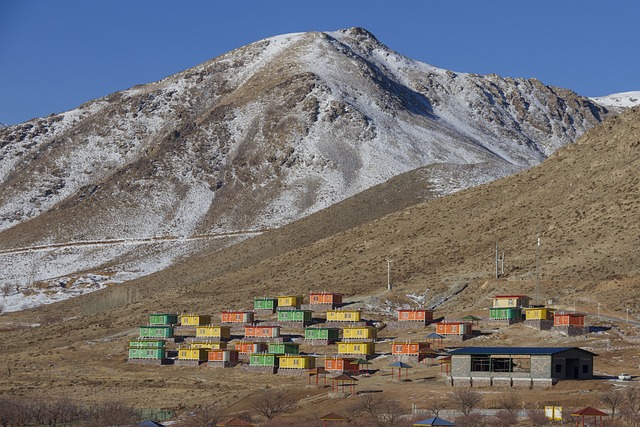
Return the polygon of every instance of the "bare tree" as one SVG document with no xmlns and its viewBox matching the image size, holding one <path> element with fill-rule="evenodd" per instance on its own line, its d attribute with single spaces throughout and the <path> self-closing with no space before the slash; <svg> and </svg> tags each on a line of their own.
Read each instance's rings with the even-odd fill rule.
<svg viewBox="0 0 640 427">
<path fill-rule="evenodd" d="M 629 386 L 625 388 L 624 393 L 625 400 L 621 408 L 621 412 L 624 417 L 631 423 L 635 425 L 640 421 L 640 387 Z"/>
<path fill-rule="evenodd" d="M 265 417 L 269 420 L 271 420 L 276 416 L 282 413 L 285 413 L 295 405 L 295 400 L 288 394 L 281 391 L 271 390 L 255 397 L 252 401 L 252 408 L 261 415 Z"/>
<path fill-rule="evenodd" d="M 490 424 L 499 427 L 509 427 L 514 425 L 518 423 L 518 419 L 516 415 L 515 411 L 510 411 L 506 410 L 500 410 L 493 418 L 493 422 Z"/>
<path fill-rule="evenodd" d="M 625 397 L 623 392 L 619 389 L 612 388 L 608 390 L 601 393 L 600 396 L 600 400 L 611 409 L 611 419 L 615 418 L 616 408 L 621 405 L 624 401 Z"/>
<path fill-rule="evenodd" d="M 184 420 L 179 423 L 178 427 L 212 427 L 222 420 L 222 412 L 216 405 L 200 407 L 193 410 Z"/>
<path fill-rule="evenodd" d="M 386 399 L 381 395 L 364 394 L 350 409 L 351 418 L 357 418 L 361 417 L 367 419 L 368 425 L 372 425 L 377 427 L 400 426 L 409 421 L 405 420 L 405 411 L 399 403 L 394 400 Z"/>
<path fill-rule="evenodd" d="M 446 406 L 446 401 L 442 399 L 438 398 L 431 398 L 427 400 L 426 406 L 427 410 L 435 417 L 439 417 L 439 415 L 440 411 L 444 409 Z"/>
<path fill-rule="evenodd" d="M 516 413 L 521 404 L 521 400 L 517 390 L 513 390 L 508 392 L 504 392 L 499 395 L 498 400 L 499 408 L 503 409 L 512 414 Z"/>
<path fill-rule="evenodd" d="M 1 291 L 3 296 L 8 296 L 11 290 L 11 286 L 9 283 L 5 283 L 0 287 L 0 291 Z"/>
<path fill-rule="evenodd" d="M 541 427 L 548 423 L 549 420 L 547 418 L 545 414 L 542 410 L 530 410 L 528 411 L 527 412 L 527 417 L 528 419 L 534 427 Z"/>
<path fill-rule="evenodd" d="M 482 396 L 477 392 L 468 388 L 458 388 L 452 392 L 450 396 L 450 399 L 453 405 L 462 412 L 464 416 L 469 415 L 479 404 L 482 400 Z"/>
<path fill-rule="evenodd" d="M 484 421 L 483 416 L 477 413 L 470 413 L 457 418 L 456 417 L 455 422 L 456 426 L 461 427 L 477 427 L 482 426 Z"/>
</svg>

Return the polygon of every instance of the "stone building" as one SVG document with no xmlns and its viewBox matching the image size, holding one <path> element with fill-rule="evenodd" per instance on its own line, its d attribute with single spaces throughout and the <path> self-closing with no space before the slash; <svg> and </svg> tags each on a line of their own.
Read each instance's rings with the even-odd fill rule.
<svg viewBox="0 0 640 427">
<path fill-rule="evenodd" d="M 593 363 L 594 353 L 575 347 L 466 347 L 451 351 L 451 370 L 448 383 L 455 386 L 477 387 L 488 386 L 536 387 L 548 387 L 560 380 L 580 380 L 593 379 Z"/>
</svg>

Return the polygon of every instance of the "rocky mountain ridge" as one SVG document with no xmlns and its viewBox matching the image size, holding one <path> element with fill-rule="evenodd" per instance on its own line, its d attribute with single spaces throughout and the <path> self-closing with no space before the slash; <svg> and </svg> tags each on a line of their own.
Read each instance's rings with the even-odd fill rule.
<svg viewBox="0 0 640 427">
<path fill-rule="evenodd" d="M 533 166 L 601 121 L 608 110 L 566 89 L 549 87 L 534 79 L 517 79 L 457 73 L 410 60 L 384 46 L 368 31 L 356 28 L 329 33 L 304 33 L 279 36 L 253 43 L 160 81 L 135 87 L 85 104 L 77 109 L 0 129 L 0 249 L 4 282 L 33 288 L 33 283 L 43 282 L 48 293 L 64 292 L 90 273 L 97 277 L 90 288 L 109 281 L 118 282 L 160 270 L 182 257 L 213 247 L 222 247 L 313 213 L 402 173 L 429 165 L 439 165 L 427 179 L 440 196 Z M 467 173 L 470 167 L 483 173 Z"/>
</svg>

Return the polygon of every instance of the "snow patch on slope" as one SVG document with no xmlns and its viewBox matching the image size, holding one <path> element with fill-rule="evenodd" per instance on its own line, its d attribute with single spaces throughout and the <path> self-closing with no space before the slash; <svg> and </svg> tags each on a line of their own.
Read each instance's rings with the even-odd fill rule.
<svg viewBox="0 0 640 427">
<path fill-rule="evenodd" d="M 626 92 L 618 93 L 600 97 L 594 97 L 590 98 L 595 102 L 606 107 L 630 108 L 635 106 L 640 105 L 640 91 L 630 91 Z"/>
</svg>

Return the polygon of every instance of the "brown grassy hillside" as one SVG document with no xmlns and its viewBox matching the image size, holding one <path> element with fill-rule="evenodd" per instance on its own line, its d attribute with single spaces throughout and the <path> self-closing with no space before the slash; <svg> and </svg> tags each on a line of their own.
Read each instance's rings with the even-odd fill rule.
<svg viewBox="0 0 640 427">
<path fill-rule="evenodd" d="M 590 310 L 600 302 L 607 311 L 630 308 L 632 317 L 637 313 L 640 276 L 640 183 L 640 108 L 635 108 L 587 133 L 576 143 L 557 152 L 540 166 L 500 181 L 413 206 L 366 223 L 357 216 L 369 212 L 373 218 L 416 196 L 401 197 L 411 183 L 397 181 L 384 190 L 389 203 L 376 203 L 376 195 L 348 202 L 338 212 L 331 209 L 228 249 L 187 261 L 169 270 L 106 291 L 30 311 L 8 314 L 0 317 L 0 335 L 4 360 L 23 380 L 0 380 L 0 393 L 27 396 L 49 390 L 65 393 L 73 386 L 76 394 L 87 399 L 88 390 L 109 393 L 124 392 L 134 402 L 145 402 L 152 388 L 161 387 L 169 394 L 183 396 L 185 405 L 199 401 L 194 389 L 229 388 L 223 374 L 174 370 L 161 379 L 152 368 L 134 369 L 124 363 L 126 340 L 150 311 L 201 312 L 216 314 L 220 309 L 250 307 L 252 296 L 315 290 L 335 290 L 372 303 L 377 296 L 401 298 L 408 292 L 426 292 L 428 304 L 436 306 L 437 314 L 451 316 L 488 307 L 488 298 L 497 292 L 535 293 L 536 263 L 536 239 L 540 236 L 541 299 L 553 298 L 558 305 L 577 305 L 580 310 Z M 504 277 L 494 280 L 494 246 L 497 241 L 506 252 Z M 265 384 L 243 385 L 226 397 L 231 401 Z M 386 293 L 386 258 L 392 259 L 393 294 Z M 37 328 L 25 325 L 36 321 L 44 323 Z M 287 384 L 280 377 L 273 384 Z M 342 224 L 360 224 L 349 229 Z M 155 397 L 159 401 L 168 394 Z"/>
</svg>

